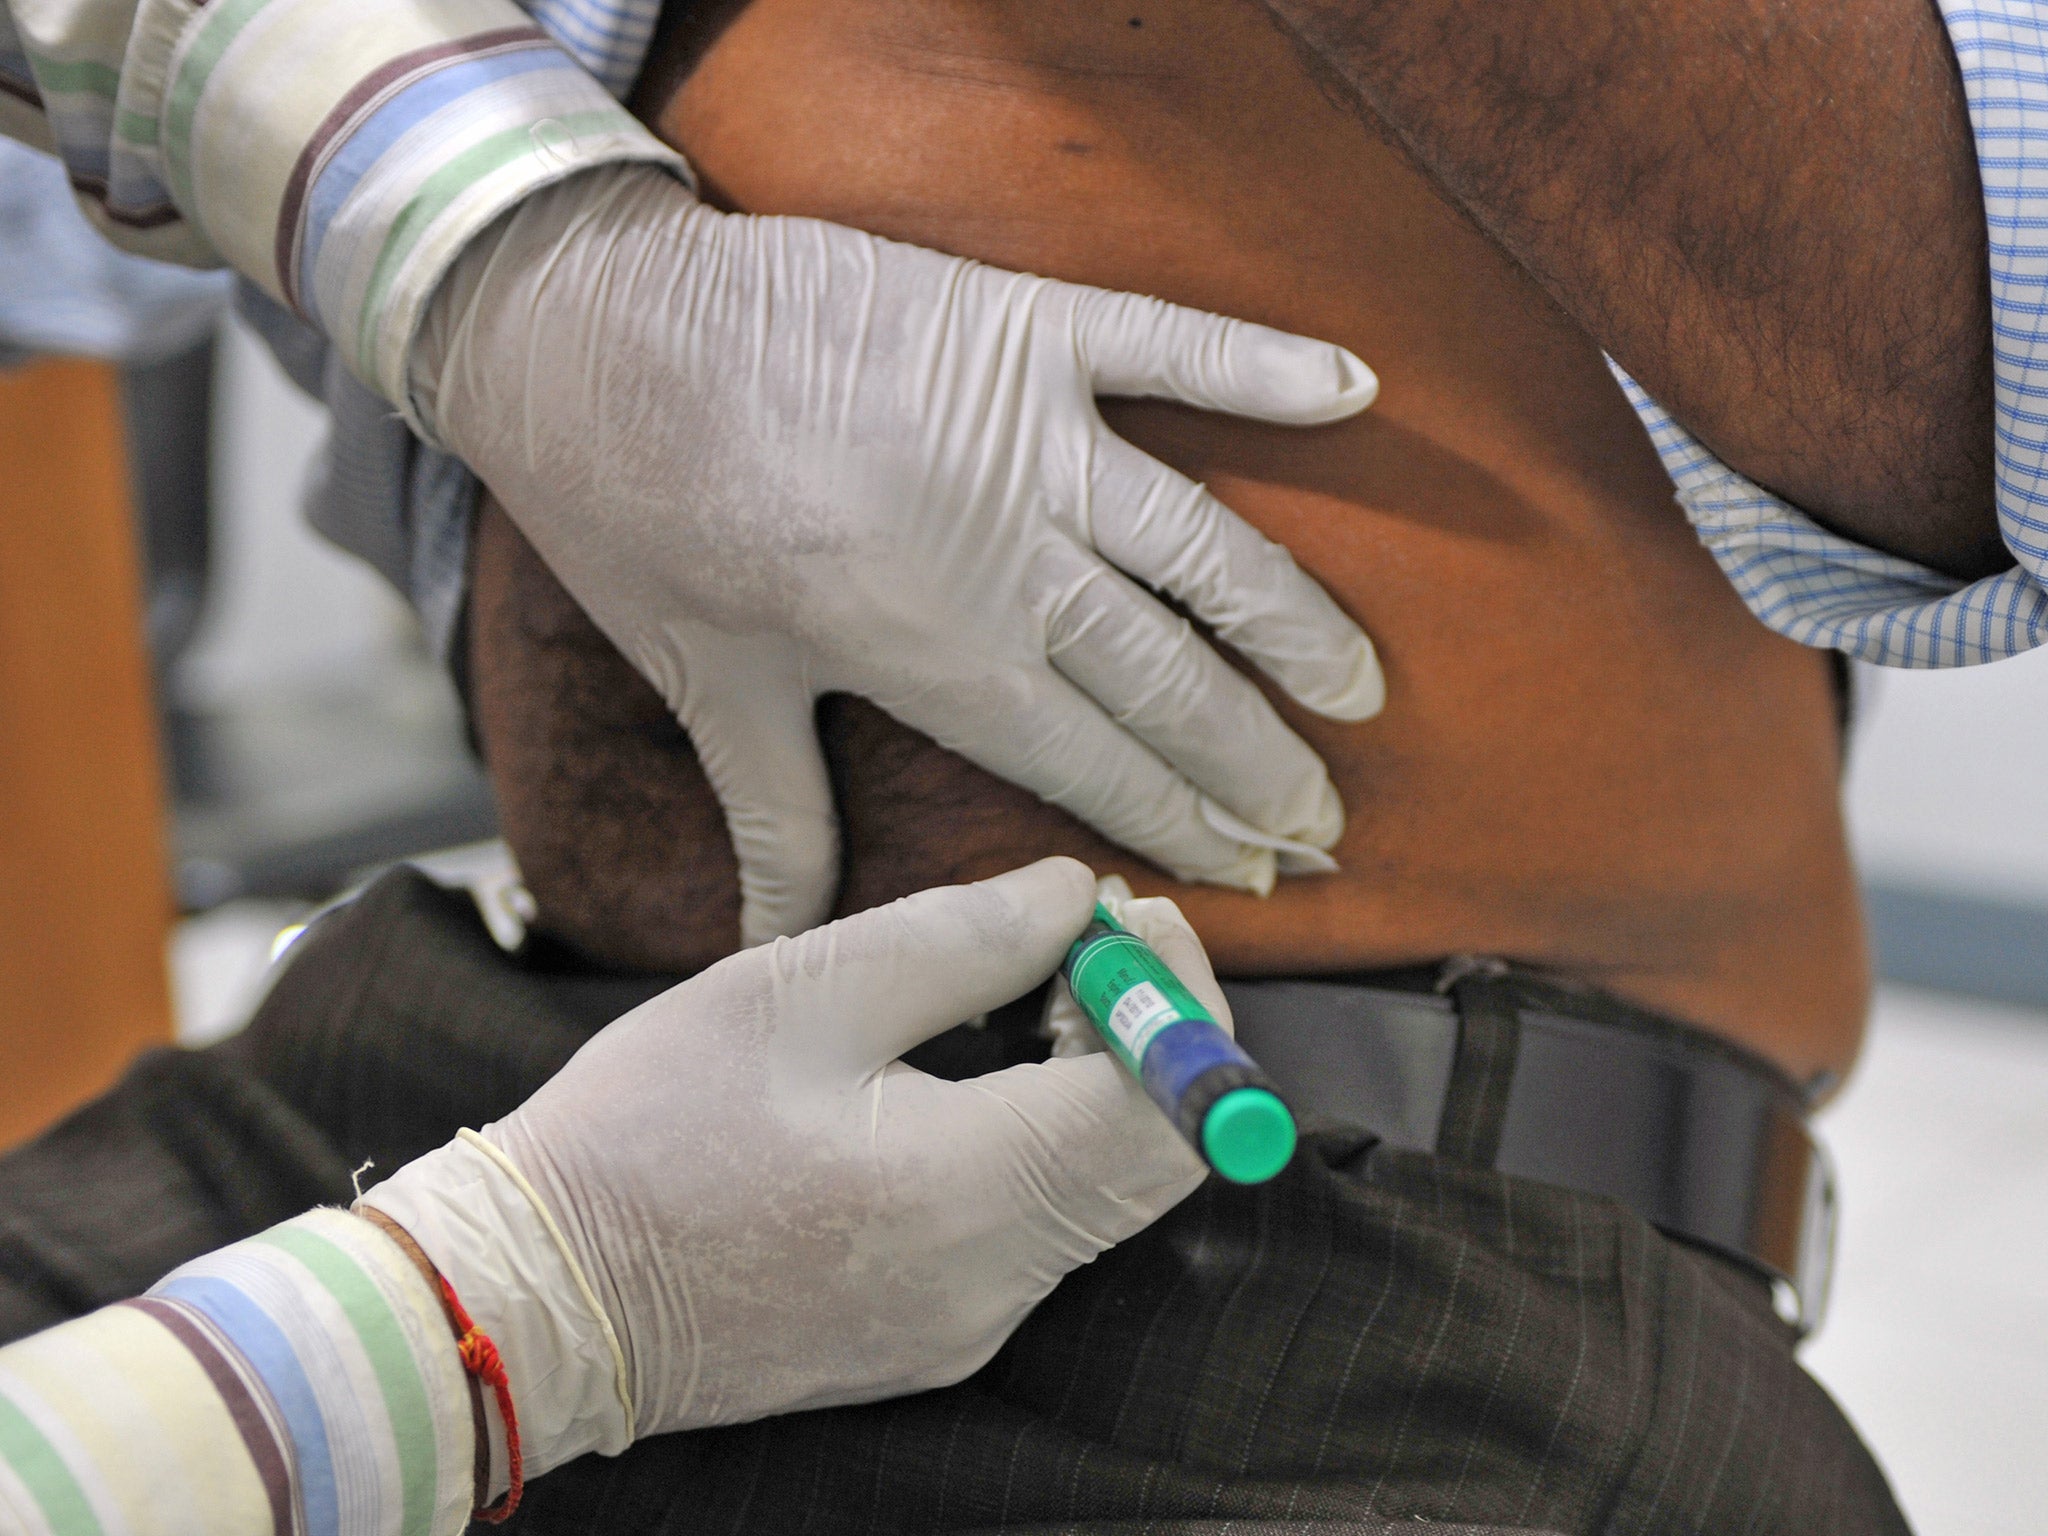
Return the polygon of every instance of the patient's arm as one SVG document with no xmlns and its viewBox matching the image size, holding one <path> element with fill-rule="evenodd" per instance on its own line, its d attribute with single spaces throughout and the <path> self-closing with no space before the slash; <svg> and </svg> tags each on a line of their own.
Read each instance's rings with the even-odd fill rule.
<svg viewBox="0 0 2048 1536">
<path fill-rule="evenodd" d="M 1539 3 L 1475 3 L 1471 0 L 1262 0 L 1265 6 L 1349 83 L 1456 201 L 1667 408 L 1731 465 L 1846 535 L 1958 575 L 1977 576 L 2012 564 L 1998 536 L 1992 497 L 1992 382 L 1985 221 L 1961 83 L 1933 0 L 1543 0 Z"/>
</svg>

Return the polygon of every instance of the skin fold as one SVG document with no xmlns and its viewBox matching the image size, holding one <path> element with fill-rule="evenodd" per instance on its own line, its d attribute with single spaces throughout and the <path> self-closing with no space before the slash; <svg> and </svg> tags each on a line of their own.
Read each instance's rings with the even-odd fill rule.
<svg viewBox="0 0 2048 1536">
<path fill-rule="evenodd" d="M 1828 659 L 1773 635 L 1748 615 L 1683 522 L 1657 459 L 1587 335 L 1419 174 L 1399 146 L 1251 0 L 1202 0 L 1161 10 L 1083 0 L 756 0 L 704 11 L 665 33 L 638 106 L 730 209 L 816 216 L 1022 270 L 1152 294 L 1344 343 L 1380 373 L 1381 401 L 1361 419 L 1311 431 L 1264 427 L 1140 401 L 1107 407 L 1117 431 L 1199 480 L 1293 554 L 1374 636 L 1388 671 L 1388 707 L 1377 721 L 1345 726 L 1279 707 L 1327 761 L 1350 814 L 1337 875 L 1289 880 L 1268 900 L 1171 883 L 1055 812 L 852 700 L 827 699 L 819 712 L 846 829 L 843 912 L 1062 851 L 1180 901 L 1224 975 L 1339 972 L 1474 952 L 1506 955 L 1691 1020 L 1764 1051 L 1799 1076 L 1848 1068 L 1860 1036 L 1868 988 L 1862 931 L 1838 802 L 1840 740 Z M 471 691 L 505 826 L 549 931 L 609 963 L 693 969 L 737 945 L 733 860 L 710 791 L 660 702 L 579 613 L 502 514 L 485 509 L 474 552 Z"/>
</svg>

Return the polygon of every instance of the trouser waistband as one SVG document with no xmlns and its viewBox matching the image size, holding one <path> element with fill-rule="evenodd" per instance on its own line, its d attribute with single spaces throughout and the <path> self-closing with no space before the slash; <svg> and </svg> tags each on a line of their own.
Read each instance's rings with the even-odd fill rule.
<svg viewBox="0 0 2048 1536">
<path fill-rule="evenodd" d="M 1421 1151 L 1616 1200 L 1665 1232 L 1753 1266 L 1777 1284 L 1782 1308 L 1803 1333 L 1816 1329 L 1824 1313 L 1833 1258 L 1835 1203 L 1832 1165 L 1808 1125 L 1805 1098 L 1789 1077 L 1763 1058 L 1709 1034 L 1595 991 L 1570 988 L 1502 963 L 1461 957 L 1445 964 L 1433 990 L 1405 990 L 1368 979 L 1230 981 L 1224 984 L 1240 1040 L 1300 1112 L 1358 1124 L 1394 1148 Z"/>
</svg>

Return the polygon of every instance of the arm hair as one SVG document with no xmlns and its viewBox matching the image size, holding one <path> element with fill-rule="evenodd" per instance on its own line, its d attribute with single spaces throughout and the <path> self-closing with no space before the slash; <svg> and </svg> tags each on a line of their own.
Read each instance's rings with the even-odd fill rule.
<svg viewBox="0 0 2048 1536">
<path fill-rule="evenodd" d="M 1986 236 L 1974 149 L 1957 67 L 1933 0 L 1264 0 L 1279 24 L 1387 126 L 1447 194 L 1668 409 L 1726 462 L 1847 536 L 1965 578 L 2009 567 L 1993 507 L 1992 367 Z"/>
</svg>

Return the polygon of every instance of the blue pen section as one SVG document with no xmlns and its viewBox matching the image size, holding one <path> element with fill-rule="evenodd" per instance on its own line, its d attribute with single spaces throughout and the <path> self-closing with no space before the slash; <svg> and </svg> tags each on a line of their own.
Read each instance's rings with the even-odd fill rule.
<svg viewBox="0 0 2048 1536">
<path fill-rule="evenodd" d="M 1205 1019 L 1188 1019 L 1174 1024 L 1159 1033 L 1145 1053 L 1140 1082 L 1153 1100 L 1173 1118 L 1199 1079 L 1218 1068 L 1237 1068 L 1246 1074 L 1245 1081 L 1255 1080 L 1258 1070 L 1251 1058 L 1216 1024 Z"/>
</svg>

